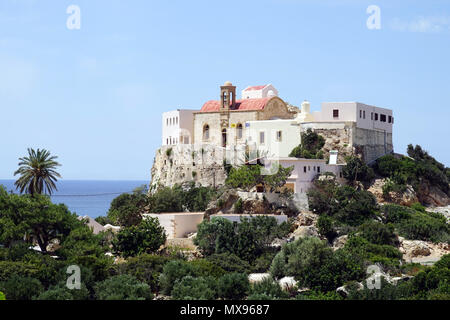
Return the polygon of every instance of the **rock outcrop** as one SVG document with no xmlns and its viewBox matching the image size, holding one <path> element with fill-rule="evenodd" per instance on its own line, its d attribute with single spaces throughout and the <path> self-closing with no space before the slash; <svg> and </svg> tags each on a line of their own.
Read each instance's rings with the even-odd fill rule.
<svg viewBox="0 0 450 320">
<path fill-rule="evenodd" d="M 399 237 L 399 249 L 403 254 L 403 259 L 407 262 L 417 263 L 429 265 L 439 261 L 441 257 L 445 255 L 450 253 L 450 245 L 447 243 L 434 243 L 425 241 L 417 240 L 409 240 Z"/>
<path fill-rule="evenodd" d="M 157 150 L 154 160 L 153 166 L 151 170 L 152 178 L 150 185 L 150 193 L 161 187 L 171 187 L 177 184 L 181 184 L 192 181 L 203 186 L 219 186 L 224 184 L 226 177 L 226 172 L 223 163 L 223 158 L 219 154 L 214 154 L 214 150 L 210 152 L 203 149 L 198 150 L 192 145 L 178 145 L 174 146 L 164 146 Z"/>
<path fill-rule="evenodd" d="M 384 179 L 375 179 L 371 184 L 367 190 L 372 193 L 376 198 L 378 203 L 394 203 L 406 206 L 409 206 L 414 203 L 419 201 L 417 195 L 412 186 L 408 185 L 407 186 L 405 191 L 401 193 L 395 192 L 389 192 L 389 194 L 386 198 L 383 193 L 383 186 L 386 184 L 387 180 L 383 178 Z"/>
</svg>

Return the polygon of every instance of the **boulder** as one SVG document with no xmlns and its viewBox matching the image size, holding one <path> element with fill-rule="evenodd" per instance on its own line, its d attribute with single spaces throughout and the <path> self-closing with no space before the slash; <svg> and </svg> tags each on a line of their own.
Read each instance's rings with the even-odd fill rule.
<svg viewBox="0 0 450 320">
<path fill-rule="evenodd" d="M 319 237 L 318 231 L 316 227 L 311 225 L 312 226 L 299 226 L 293 233 L 295 240 L 306 237 Z"/>
<path fill-rule="evenodd" d="M 409 240 L 399 237 L 399 249 L 403 254 L 403 259 L 408 262 L 426 264 L 426 265 L 433 264 L 439 260 L 444 255 L 450 253 L 450 245 L 447 243 L 434 243 L 425 241 L 417 240 Z"/>
<path fill-rule="evenodd" d="M 333 250 L 336 250 L 344 247 L 348 239 L 348 235 L 344 235 L 339 237 L 338 237 L 333 240 L 332 246 Z"/>
</svg>

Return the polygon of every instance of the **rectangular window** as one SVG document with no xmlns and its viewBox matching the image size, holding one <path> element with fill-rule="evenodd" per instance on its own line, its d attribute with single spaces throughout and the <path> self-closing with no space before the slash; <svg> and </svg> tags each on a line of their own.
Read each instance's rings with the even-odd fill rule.
<svg viewBox="0 0 450 320">
<path fill-rule="evenodd" d="M 310 166 L 308 166 L 308 171 L 310 171 Z"/>
<path fill-rule="evenodd" d="M 371 120 L 373 120 L 373 112 L 371 112 Z"/>
<path fill-rule="evenodd" d="M 304 173 L 308 172 L 307 171 L 307 167 L 305 165 L 304 167 Z"/>
<path fill-rule="evenodd" d="M 265 140 L 265 136 L 264 132 L 260 132 L 260 144 L 264 144 Z"/>
<path fill-rule="evenodd" d="M 338 109 L 334 109 L 333 112 L 333 118 L 338 118 L 339 116 L 339 110 Z"/>
<path fill-rule="evenodd" d="M 366 117 L 366 114 L 364 109 L 363 114 L 363 119 L 367 118 Z"/>
<path fill-rule="evenodd" d="M 388 116 L 388 123 L 392 123 L 392 116 Z"/>
<path fill-rule="evenodd" d="M 359 117 L 362 118 L 362 110 L 360 110 Z"/>
<path fill-rule="evenodd" d="M 384 114 L 380 114 L 380 121 L 382 122 L 386 122 L 386 115 Z"/>
<path fill-rule="evenodd" d="M 374 116 L 375 116 L 374 120 L 377 121 L 378 121 L 378 113 L 375 113 Z"/>
<path fill-rule="evenodd" d="M 320 173 L 320 166 L 317 167 L 317 172 Z"/>
<path fill-rule="evenodd" d="M 282 131 L 277 131 L 276 134 L 276 141 L 281 142 L 282 140 Z"/>
</svg>

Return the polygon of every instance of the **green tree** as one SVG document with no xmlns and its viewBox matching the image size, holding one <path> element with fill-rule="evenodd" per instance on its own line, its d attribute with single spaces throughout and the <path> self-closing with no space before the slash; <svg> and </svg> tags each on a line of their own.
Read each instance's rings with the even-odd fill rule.
<svg viewBox="0 0 450 320">
<path fill-rule="evenodd" d="M 134 257 L 129 258 L 126 262 L 116 265 L 117 271 L 120 274 L 127 274 L 131 275 L 135 277 L 140 281 L 147 283 L 150 287 L 153 292 L 158 291 L 159 289 L 159 278 L 163 270 L 164 265 L 172 260 L 168 257 L 159 255 L 144 254 Z"/>
<path fill-rule="evenodd" d="M 174 286 L 176 281 L 181 279 L 186 276 L 190 276 L 195 277 L 196 275 L 196 270 L 194 266 L 184 261 L 176 260 L 171 261 L 164 265 L 162 274 L 160 276 L 160 286 L 163 294 L 170 295 Z"/>
<path fill-rule="evenodd" d="M 9 279 L 5 281 L 0 283 L 0 290 L 5 293 L 9 300 L 30 300 L 34 297 L 38 296 L 44 289 L 40 281 L 36 279 L 29 277 L 24 277 L 19 275 L 13 274 Z"/>
<path fill-rule="evenodd" d="M 191 276 L 184 276 L 181 280 L 177 280 L 174 286 L 171 294 L 173 299 L 178 300 L 213 300 L 216 294 L 213 288 L 210 287 L 211 281 L 207 281 L 205 278 L 201 277 L 196 278 Z"/>
<path fill-rule="evenodd" d="M 289 298 L 289 297 L 288 293 L 281 288 L 280 284 L 271 277 L 266 277 L 260 282 L 253 284 L 250 291 L 251 295 L 264 295 L 269 297 L 272 299 L 285 299 Z"/>
<path fill-rule="evenodd" d="M 311 159 L 323 159 L 323 151 L 321 150 L 325 144 L 325 139 L 320 135 L 308 128 L 307 131 L 301 134 L 301 144 L 293 149 L 289 155 L 291 157 Z"/>
<path fill-rule="evenodd" d="M 39 296 L 35 297 L 36 300 L 86 300 L 89 298 L 89 292 L 84 283 L 81 284 L 81 288 L 72 290 L 68 289 L 66 283 L 63 281 L 41 293 Z"/>
<path fill-rule="evenodd" d="M 139 224 L 142 219 L 142 213 L 146 213 L 146 208 L 149 204 L 149 197 L 147 196 L 147 192 L 145 188 L 135 190 L 132 194 L 125 193 L 120 195 L 114 199 L 111 203 L 110 208 L 107 214 L 107 218 L 115 224 L 127 227 Z"/>
<path fill-rule="evenodd" d="M 144 253 L 149 253 L 156 252 L 166 241 L 166 236 L 164 228 L 159 223 L 157 218 L 150 217 L 141 221 L 140 225 L 122 228 L 117 234 L 116 237 L 113 241 L 113 250 L 125 257 L 135 256 Z"/>
<path fill-rule="evenodd" d="M 374 173 L 373 169 L 367 166 L 359 157 L 352 156 L 346 158 L 346 164 L 342 170 L 343 177 L 354 184 L 357 182 L 355 181 L 368 182 L 374 178 Z"/>
<path fill-rule="evenodd" d="M 248 293 L 250 289 L 250 286 L 247 274 L 237 273 L 229 273 L 221 277 L 218 282 L 218 293 L 219 297 L 226 299 L 233 300 L 240 300 L 244 298 Z"/>
<path fill-rule="evenodd" d="M 56 160 L 58 156 L 51 156 L 49 151 L 44 149 L 35 151 L 34 149 L 28 147 L 28 156 L 19 158 L 19 168 L 13 175 L 20 175 L 19 179 L 14 183 L 21 193 L 25 191 L 31 195 L 38 194 L 42 194 L 47 191 L 50 195 L 55 190 L 57 190 L 56 184 L 57 178 L 61 177 L 56 168 L 61 165 Z"/>
<path fill-rule="evenodd" d="M 61 204 L 57 205 L 52 203 L 48 197 L 42 195 L 34 194 L 36 196 L 8 194 L 4 189 L 0 187 L 0 242 L 9 247 L 12 242 L 24 239 L 25 238 L 30 245 L 35 239 L 43 253 L 47 253 L 47 247 L 51 240 L 56 239 L 61 241 L 74 229 L 83 225 L 83 222 L 78 220 L 76 214 L 71 213 L 66 206 Z"/>
<path fill-rule="evenodd" d="M 134 277 L 130 275 L 117 275 L 109 278 L 103 281 L 98 283 L 95 287 L 95 295 L 98 300 L 151 300 L 153 296 L 150 290 L 150 287 L 145 283 L 141 282 Z"/>
</svg>

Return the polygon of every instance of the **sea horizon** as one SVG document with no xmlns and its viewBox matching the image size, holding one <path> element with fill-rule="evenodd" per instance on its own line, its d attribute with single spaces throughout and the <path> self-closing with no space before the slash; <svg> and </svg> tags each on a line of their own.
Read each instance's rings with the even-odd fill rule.
<svg viewBox="0 0 450 320">
<path fill-rule="evenodd" d="M 78 180 L 62 179 L 57 181 L 56 185 L 58 190 L 53 193 L 50 197 L 53 203 L 59 204 L 61 203 L 66 204 L 70 211 L 80 216 L 88 216 L 92 218 L 106 215 L 109 209 L 112 200 L 121 194 L 131 192 L 136 188 L 145 185 L 148 187 L 150 180 Z M 0 179 L 0 185 L 4 186 L 8 192 L 19 194 L 19 191 L 15 188 L 14 183 L 17 180 L 11 179 Z"/>
</svg>

